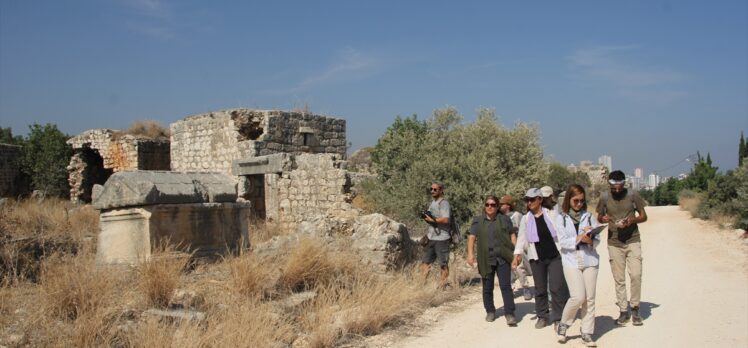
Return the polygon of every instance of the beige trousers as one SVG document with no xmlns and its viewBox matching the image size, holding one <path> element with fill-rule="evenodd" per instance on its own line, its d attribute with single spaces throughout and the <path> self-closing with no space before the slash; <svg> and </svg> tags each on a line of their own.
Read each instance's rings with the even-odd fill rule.
<svg viewBox="0 0 748 348">
<path fill-rule="evenodd" d="M 629 302 L 627 298 L 626 281 L 625 276 L 627 267 L 630 280 L 630 289 L 631 293 L 630 302 L 631 307 L 638 307 L 640 303 L 641 293 L 642 267 L 642 261 L 641 242 L 635 242 L 622 247 L 608 246 L 611 268 L 616 290 L 617 304 L 621 312 L 627 311 Z"/>
<path fill-rule="evenodd" d="M 597 278 L 599 267 L 586 267 L 581 269 L 564 265 L 563 270 L 567 285 L 570 293 L 570 297 L 565 306 L 562 313 L 561 322 L 566 325 L 571 326 L 573 323 L 577 313 L 580 309 L 581 323 L 581 331 L 585 334 L 593 334 L 595 325 L 595 298 Z"/>
<path fill-rule="evenodd" d="M 522 261 L 518 266 L 517 269 L 512 271 L 512 284 L 518 280 L 521 287 L 525 288 L 529 287 L 529 283 L 528 278 L 532 276 L 531 269 L 528 258 L 523 254 Z"/>
</svg>

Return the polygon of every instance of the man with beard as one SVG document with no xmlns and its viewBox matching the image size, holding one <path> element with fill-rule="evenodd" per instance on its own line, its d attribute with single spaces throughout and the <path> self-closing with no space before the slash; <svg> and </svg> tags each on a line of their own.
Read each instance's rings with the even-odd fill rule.
<svg viewBox="0 0 748 348">
<path fill-rule="evenodd" d="M 638 326 L 643 325 L 639 310 L 641 293 L 642 265 L 641 239 L 637 224 L 647 221 L 647 216 L 644 209 L 645 203 L 636 191 L 630 191 L 624 188 L 625 176 L 622 171 L 617 170 L 610 173 L 608 179 L 611 192 L 603 192 L 597 206 L 598 221 L 602 223 L 608 223 L 608 248 L 610 259 L 611 269 L 615 284 L 617 301 L 620 311 L 616 324 L 623 325 L 631 318 L 633 325 Z M 626 267 L 629 273 L 631 294 L 630 303 L 627 299 L 626 286 Z M 629 303 L 631 307 L 631 313 L 629 313 Z"/>
</svg>

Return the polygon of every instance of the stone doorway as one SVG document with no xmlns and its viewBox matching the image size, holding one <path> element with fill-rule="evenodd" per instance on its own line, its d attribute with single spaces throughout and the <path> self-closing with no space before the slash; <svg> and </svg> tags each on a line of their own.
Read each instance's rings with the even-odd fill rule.
<svg viewBox="0 0 748 348">
<path fill-rule="evenodd" d="M 250 215 L 252 219 L 264 220 L 266 216 L 265 187 L 265 174 L 246 175 L 248 189 L 244 197 L 251 202 L 251 210 Z"/>
<path fill-rule="evenodd" d="M 103 160 L 98 151 L 89 147 L 84 147 L 76 151 L 72 158 L 68 168 L 70 172 L 69 181 L 71 188 L 71 200 L 86 203 L 91 203 L 92 199 L 92 189 L 95 184 L 103 185 L 113 173 L 113 170 L 104 168 Z"/>
</svg>

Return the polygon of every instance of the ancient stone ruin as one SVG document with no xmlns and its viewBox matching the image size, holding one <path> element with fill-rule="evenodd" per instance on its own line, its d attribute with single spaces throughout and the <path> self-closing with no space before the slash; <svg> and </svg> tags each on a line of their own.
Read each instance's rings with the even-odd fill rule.
<svg viewBox="0 0 748 348">
<path fill-rule="evenodd" d="M 273 110 L 232 109 L 223 111 L 201 114 L 188 117 L 171 125 L 171 169 L 175 171 L 188 171 L 211 170 L 229 173 L 234 160 L 280 153 L 294 154 L 311 153 L 329 153 L 336 154 L 345 159 L 346 145 L 345 120 L 299 112 L 290 112 Z"/>
<path fill-rule="evenodd" d="M 145 139 L 129 134 L 123 134 L 111 129 L 92 129 L 84 132 L 68 140 L 67 143 L 72 146 L 74 153 L 67 168 L 69 172 L 68 180 L 71 188 L 70 194 L 71 200 L 90 204 L 93 185 L 104 184 L 109 177 L 115 172 L 131 170 L 170 170 L 170 148 L 168 139 Z"/>
<path fill-rule="evenodd" d="M 125 171 L 113 174 L 103 186 L 96 185 L 93 195 L 93 206 L 100 211 L 100 230 L 97 249 L 97 264 L 124 264 L 131 265 L 150 258 L 152 250 L 160 243 L 167 242 L 181 250 L 192 253 L 198 257 L 211 257 L 225 254 L 241 246 L 242 242 L 249 243 L 248 217 L 250 202 L 237 202 L 235 179 L 223 173 L 184 173 L 161 171 Z"/>
<path fill-rule="evenodd" d="M 20 172 L 18 160 L 20 160 L 21 152 L 21 146 L 6 144 L 0 144 L 0 197 L 14 196 L 22 192 L 18 192 L 21 185 L 19 183 L 19 177 Z"/>
</svg>

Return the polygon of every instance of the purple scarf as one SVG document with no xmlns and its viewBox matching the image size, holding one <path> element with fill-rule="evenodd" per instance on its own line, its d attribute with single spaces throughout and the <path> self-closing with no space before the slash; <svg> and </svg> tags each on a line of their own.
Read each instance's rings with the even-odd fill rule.
<svg viewBox="0 0 748 348">
<path fill-rule="evenodd" d="M 527 231 L 526 231 L 528 242 L 535 243 L 539 242 L 538 232 L 535 220 L 535 217 L 532 211 L 528 211 L 527 216 Z M 548 217 L 549 211 L 545 208 L 541 208 L 543 213 L 543 217 L 546 224 L 553 238 L 556 239 L 557 235 L 553 224 Z"/>
</svg>

